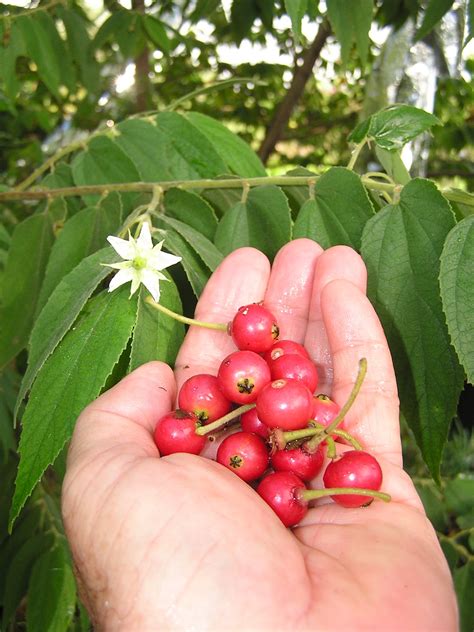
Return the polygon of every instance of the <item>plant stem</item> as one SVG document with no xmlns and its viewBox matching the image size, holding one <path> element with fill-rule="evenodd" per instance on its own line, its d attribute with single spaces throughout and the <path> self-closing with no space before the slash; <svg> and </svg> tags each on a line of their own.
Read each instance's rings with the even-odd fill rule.
<svg viewBox="0 0 474 632">
<path fill-rule="evenodd" d="M 362 446 L 352 435 L 345 431 L 341 429 L 336 429 L 332 431 L 332 435 L 335 435 L 339 437 L 343 438 L 354 447 L 355 450 L 363 450 Z"/>
<path fill-rule="evenodd" d="M 255 407 L 255 404 L 250 404 L 244 405 L 230 412 L 226 415 L 210 423 L 200 427 L 196 429 L 196 434 L 201 435 L 205 435 L 212 432 L 217 429 L 221 428 L 231 421 L 237 418 L 242 414 Z"/>
<path fill-rule="evenodd" d="M 326 440 L 327 442 L 327 457 L 331 459 L 334 459 L 337 455 L 335 442 L 332 437 L 328 436 Z"/>
<path fill-rule="evenodd" d="M 353 151 L 349 162 L 346 169 L 353 170 L 354 167 L 358 157 L 360 153 L 368 140 L 365 139 L 358 144 L 357 144 Z"/>
<path fill-rule="evenodd" d="M 155 302 L 151 296 L 146 298 L 146 302 L 156 309 L 160 311 L 174 319 L 185 324 L 198 326 L 210 329 L 217 330 L 227 331 L 228 325 L 223 323 L 216 323 L 201 321 L 194 319 L 186 317 L 183 315 L 176 313 L 160 304 Z"/>
<path fill-rule="evenodd" d="M 370 496 L 381 500 L 385 502 L 390 502 L 391 496 L 388 494 L 370 489 L 358 488 L 330 488 L 326 489 L 321 489 L 317 490 L 309 489 L 302 489 L 298 491 L 298 497 L 303 500 L 308 501 L 328 496 L 352 494 L 353 495 Z"/>
</svg>

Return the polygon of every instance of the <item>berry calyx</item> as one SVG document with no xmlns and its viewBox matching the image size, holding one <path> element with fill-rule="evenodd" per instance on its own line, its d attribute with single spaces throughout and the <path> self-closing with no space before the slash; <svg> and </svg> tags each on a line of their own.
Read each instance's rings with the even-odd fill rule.
<svg viewBox="0 0 474 632">
<path fill-rule="evenodd" d="M 180 409 L 194 413 L 202 423 L 211 422 L 227 414 L 232 407 L 232 403 L 225 397 L 220 388 L 217 377 L 209 374 L 199 374 L 191 377 L 183 383 L 178 396 L 178 405 Z"/>
<path fill-rule="evenodd" d="M 279 329 L 275 318 L 271 312 L 261 305 L 256 303 L 240 307 L 229 326 L 229 332 L 233 339 L 237 347 L 241 350 L 247 350 L 259 353 L 267 351 L 277 339 L 279 335 Z"/>
<path fill-rule="evenodd" d="M 205 437 L 196 434 L 196 430 L 200 424 L 199 420 L 195 414 L 177 409 L 168 413 L 159 419 L 155 428 L 154 435 L 154 440 L 162 457 L 163 456 L 179 452 L 195 454 L 200 454 L 204 447 L 206 441 Z"/>
<path fill-rule="evenodd" d="M 217 377 L 219 386 L 225 397 L 233 402 L 240 404 L 246 404 L 254 402 L 260 392 L 266 384 L 270 382 L 271 378 L 270 370 L 263 358 L 253 351 L 238 351 L 231 354 L 224 359 L 219 368 Z"/>
<path fill-rule="evenodd" d="M 292 379 L 302 381 L 307 387 L 313 394 L 318 384 L 318 375 L 316 367 L 310 359 L 297 354 L 290 354 L 286 353 L 272 361 L 270 365 L 272 380 L 285 379 Z"/>
<path fill-rule="evenodd" d="M 310 359 L 309 355 L 304 346 L 294 341 L 285 339 L 276 341 L 273 345 L 263 356 L 270 367 L 273 361 L 286 354 L 297 354 L 303 357 Z"/>
<path fill-rule="evenodd" d="M 312 407 L 312 395 L 308 388 L 300 381 L 292 380 L 285 380 L 281 379 L 269 383 L 264 386 L 256 401 L 256 406 L 257 414 L 261 421 L 270 428 L 279 428 L 285 430 L 291 430 L 300 429 L 307 425 L 310 418 Z"/>
<path fill-rule="evenodd" d="M 242 430 L 246 432 L 251 432 L 256 434 L 260 436 L 264 439 L 268 438 L 270 433 L 269 429 L 259 418 L 257 414 L 256 408 L 255 407 L 250 410 L 242 414 L 240 419 L 241 425 Z"/>
<path fill-rule="evenodd" d="M 225 438 L 218 448 L 216 459 L 219 463 L 231 470 L 245 481 L 249 482 L 262 476 L 267 468 L 269 458 L 266 446 L 262 438 L 252 433 L 244 432 L 237 432 Z"/>
<path fill-rule="evenodd" d="M 275 471 L 287 471 L 292 472 L 304 481 L 309 481 L 315 477 L 321 469 L 324 461 L 324 453 L 322 445 L 319 445 L 315 453 L 307 453 L 301 446 L 296 448 L 290 449 L 278 450 L 271 455 L 271 465 Z"/>
<path fill-rule="evenodd" d="M 378 462 L 373 456 L 366 452 L 362 451 L 347 451 L 339 458 L 329 463 L 323 477 L 324 486 L 327 488 L 359 488 L 378 491 L 382 483 L 382 471 Z M 332 495 L 333 500 L 344 507 L 358 507 L 370 504 L 373 500 L 373 496 L 364 496 L 350 494 Z"/>
<path fill-rule="evenodd" d="M 304 482 L 297 476 L 291 472 L 275 472 L 266 476 L 259 484 L 256 491 L 262 498 L 274 511 L 286 527 L 292 527 L 299 523 L 307 513 L 308 505 L 307 501 L 299 498 L 300 491 L 307 489 Z"/>
</svg>

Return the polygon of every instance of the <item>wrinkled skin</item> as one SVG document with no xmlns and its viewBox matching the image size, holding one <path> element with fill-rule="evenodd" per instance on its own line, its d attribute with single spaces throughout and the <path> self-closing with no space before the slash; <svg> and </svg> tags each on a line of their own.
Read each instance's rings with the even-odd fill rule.
<svg viewBox="0 0 474 632">
<path fill-rule="evenodd" d="M 83 599 L 98 630 L 150 631 L 161 630 L 239 630 L 354 631 L 361 630 L 436 630 L 448 632 L 457 630 L 457 614 L 450 574 L 435 535 L 409 477 L 402 470 L 397 391 L 390 354 L 379 321 L 365 294 L 366 270 L 358 254 L 342 245 L 323 252 L 315 242 L 299 239 L 282 248 L 272 268 L 263 254 L 247 247 L 229 255 L 210 279 L 196 310 L 197 319 L 227 323 L 241 304 L 263 300 L 280 321 L 281 337 L 303 342 L 321 371 L 320 392 L 329 392 L 340 405 L 346 400 L 354 381 L 360 356 L 368 359 L 368 373 L 361 392 L 347 417 L 346 426 L 380 461 L 384 475 L 383 490 L 393 495 L 391 504 L 376 501 L 366 508 L 347 510 L 326 499 L 310 510 L 301 525 L 292 530 L 285 529 L 269 507 L 237 476 L 209 459 L 180 453 L 160 459 L 151 435 L 157 419 L 175 405 L 176 390 L 192 373 L 216 372 L 219 360 L 235 348 L 225 333 L 191 327 L 179 353 L 175 373 L 158 361 L 142 366 L 90 405 L 78 419 L 71 446 L 63 492 L 63 513 Z"/>
</svg>

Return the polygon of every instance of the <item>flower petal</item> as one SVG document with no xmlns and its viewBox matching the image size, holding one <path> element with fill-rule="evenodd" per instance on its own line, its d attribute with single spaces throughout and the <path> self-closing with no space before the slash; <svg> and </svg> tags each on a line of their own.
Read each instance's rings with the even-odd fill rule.
<svg viewBox="0 0 474 632">
<path fill-rule="evenodd" d="M 111 264 L 101 264 L 102 266 L 109 267 L 115 269 L 121 270 L 122 269 L 127 269 L 132 267 L 132 262 L 130 261 L 121 261 L 123 262 L 119 262 Z"/>
<path fill-rule="evenodd" d="M 124 259 L 128 259 L 129 260 L 134 258 L 136 250 L 135 244 L 133 242 L 126 240 L 113 236 L 108 236 L 107 240 L 118 254 Z"/>
<path fill-rule="evenodd" d="M 160 280 L 157 274 L 149 270 L 143 270 L 141 274 L 141 280 L 143 284 L 151 294 L 155 302 L 159 302 L 160 294 L 159 282 Z"/>
<path fill-rule="evenodd" d="M 120 286 L 130 281 L 134 278 L 135 274 L 134 270 L 130 268 L 126 269 L 122 269 L 112 278 L 110 282 L 108 291 L 111 292 L 116 289 Z"/>
<path fill-rule="evenodd" d="M 133 275 L 130 293 L 130 296 L 133 296 L 138 289 L 140 285 L 141 281 L 141 274 L 136 271 L 134 271 L 134 275 Z"/>
<path fill-rule="evenodd" d="M 142 225 L 139 237 L 136 241 L 137 246 L 142 251 L 151 251 L 153 247 L 152 239 L 151 237 L 150 226 L 148 222 L 144 222 Z"/>
<path fill-rule="evenodd" d="M 148 261 L 148 267 L 151 267 L 156 270 L 162 270 L 175 264 L 181 261 L 181 257 L 176 256 L 168 253 L 162 252 L 154 252 L 150 254 Z"/>
</svg>

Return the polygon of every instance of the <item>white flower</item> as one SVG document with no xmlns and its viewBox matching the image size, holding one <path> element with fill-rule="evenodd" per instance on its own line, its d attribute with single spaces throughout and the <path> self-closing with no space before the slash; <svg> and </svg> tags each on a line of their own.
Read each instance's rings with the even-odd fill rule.
<svg viewBox="0 0 474 632">
<path fill-rule="evenodd" d="M 142 282 L 151 294 L 155 302 L 159 302 L 160 294 L 159 282 L 168 280 L 160 271 L 179 262 L 181 258 L 162 251 L 163 240 L 153 247 L 149 223 L 144 221 L 139 237 L 135 240 L 130 234 L 128 241 L 114 236 L 109 236 L 107 240 L 124 261 L 116 263 L 103 265 L 119 270 L 109 283 L 109 292 L 130 281 L 131 281 L 131 296 L 136 292 Z"/>
</svg>

